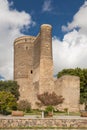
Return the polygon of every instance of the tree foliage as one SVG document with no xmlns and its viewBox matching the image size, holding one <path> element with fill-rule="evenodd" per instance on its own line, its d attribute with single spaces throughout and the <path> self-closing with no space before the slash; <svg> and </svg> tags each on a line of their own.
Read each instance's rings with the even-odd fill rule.
<svg viewBox="0 0 87 130">
<path fill-rule="evenodd" d="M 20 100 L 18 103 L 18 107 L 17 105 L 18 110 L 21 110 L 25 112 L 29 112 L 31 109 L 31 104 L 26 100 Z"/>
<path fill-rule="evenodd" d="M 54 111 L 54 107 L 50 105 L 46 107 L 45 110 L 46 112 L 50 112 Z"/>
<path fill-rule="evenodd" d="M 0 91 L 3 91 L 10 92 L 14 95 L 17 100 L 18 100 L 19 96 L 19 86 L 16 81 L 8 80 L 10 81 L 0 81 Z"/>
<path fill-rule="evenodd" d="M 17 108 L 16 97 L 15 99 L 14 94 L 13 96 L 10 92 L 0 91 L 0 113 L 5 114 L 10 110 L 13 110 Z"/>
<path fill-rule="evenodd" d="M 51 105 L 55 106 L 56 105 L 61 104 L 63 101 L 64 100 L 62 96 L 58 96 L 54 93 L 56 92 L 51 93 L 45 92 L 45 93 L 37 95 L 38 99 L 40 100 L 42 104 L 46 106 Z"/>
<path fill-rule="evenodd" d="M 83 69 L 77 68 L 75 69 L 65 69 L 58 73 L 57 77 L 59 78 L 60 77 L 64 75 L 73 75 L 81 77 L 80 78 L 80 103 L 84 103 L 85 102 L 86 104 L 87 100 L 87 69 Z"/>
</svg>

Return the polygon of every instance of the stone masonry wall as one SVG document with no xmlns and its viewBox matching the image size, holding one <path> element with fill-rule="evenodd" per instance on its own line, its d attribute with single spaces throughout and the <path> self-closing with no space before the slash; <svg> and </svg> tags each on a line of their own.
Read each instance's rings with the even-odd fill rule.
<svg viewBox="0 0 87 130">
<path fill-rule="evenodd" d="M 80 108 L 79 109 L 80 97 L 80 81 L 79 77 L 75 76 L 65 75 L 67 76 L 63 76 L 56 80 L 55 83 L 55 91 L 57 95 L 62 95 L 64 99 L 64 100 L 63 104 L 59 105 L 60 109 L 68 109 L 69 111 L 73 111 L 78 112 Z"/>
<path fill-rule="evenodd" d="M 33 83 L 28 80 L 30 79 L 26 78 L 22 78 L 24 79 L 16 79 L 16 80 L 21 87 L 19 89 L 20 95 L 19 100 L 27 100 L 31 103 L 32 109 L 35 109 L 36 107 L 35 102 L 37 102 L 37 98 L 36 94 L 38 91 L 38 87 L 33 85 Z"/>
<path fill-rule="evenodd" d="M 33 64 L 33 43 L 32 43 L 35 39 L 35 37 L 29 36 L 22 36 L 24 37 L 17 38 L 14 43 L 14 79 L 21 78 L 28 78 L 28 75 L 30 79 L 31 72 Z"/>
<path fill-rule="evenodd" d="M 19 118 L 15 118 L 3 119 L 4 118 L 0 119 L 0 129 L 4 129 L 4 128 L 6 129 L 11 128 L 9 129 L 16 128 L 21 128 L 19 129 L 24 128 L 34 127 L 32 128 L 36 127 L 34 128 L 38 127 L 37 128 L 39 127 L 44 128 L 42 127 L 47 127 L 52 128 L 50 127 L 61 128 L 83 128 L 81 129 L 87 128 L 87 119 L 83 118 L 84 119 L 51 119 L 53 118 L 49 119 L 51 118 L 47 119 L 49 118 L 39 119 L 28 119 L 24 118 L 26 119 Z"/>
<path fill-rule="evenodd" d="M 33 82 L 35 82 L 39 81 L 40 75 L 40 56 L 41 50 L 40 52 L 41 47 L 41 43 L 40 39 L 41 41 L 40 37 L 40 33 L 35 40 L 34 43 L 34 49 L 33 53 L 34 51 L 33 56 L 33 70 L 34 68 L 33 73 Z"/>
<path fill-rule="evenodd" d="M 40 33 L 41 35 L 41 48 L 40 63 L 40 76 L 39 85 L 40 83 L 39 89 L 39 93 L 50 92 L 50 93 L 54 91 L 54 87 L 53 74 L 53 66 L 52 51 L 52 27 L 51 25 L 43 24 L 41 27 Z"/>
</svg>

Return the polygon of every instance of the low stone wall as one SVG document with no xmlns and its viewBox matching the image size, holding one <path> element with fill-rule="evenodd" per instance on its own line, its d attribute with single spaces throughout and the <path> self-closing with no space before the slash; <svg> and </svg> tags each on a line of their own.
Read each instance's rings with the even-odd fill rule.
<svg viewBox="0 0 87 130">
<path fill-rule="evenodd" d="M 83 118 L 84 119 L 54 119 L 50 118 L 38 119 L 29 119 L 17 118 L 13 118 L 5 119 L 1 118 L 0 121 L 0 129 L 3 128 L 27 128 L 34 127 L 32 128 L 36 127 L 40 128 L 40 127 L 44 128 L 43 127 L 47 128 L 46 127 L 52 128 L 50 127 L 61 128 L 87 128 L 87 119 Z"/>
</svg>

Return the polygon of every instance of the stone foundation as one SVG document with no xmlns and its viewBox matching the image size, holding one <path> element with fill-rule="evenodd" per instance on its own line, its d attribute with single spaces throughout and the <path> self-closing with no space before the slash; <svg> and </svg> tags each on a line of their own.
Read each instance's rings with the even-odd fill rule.
<svg viewBox="0 0 87 130">
<path fill-rule="evenodd" d="M 55 128 L 53 127 L 58 128 L 87 128 L 87 118 L 81 118 L 80 116 L 80 119 L 72 119 L 74 118 L 70 119 L 58 119 L 60 118 L 56 119 L 51 118 L 37 119 L 19 118 L 15 118 L 13 117 L 12 119 L 12 117 L 8 119 L 2 118 L 0 118 L 0 129 L 2 129 L 7 128 L 5 129 L 11 128 L 9 129 L 16 128 L 29 128 L 34 127 L 32 128 L 36 127 L 34 128 L 41 128 L 39 127 L 44 128 L 48 128 L 46 127 L 51 128 Z"/>
</svg>

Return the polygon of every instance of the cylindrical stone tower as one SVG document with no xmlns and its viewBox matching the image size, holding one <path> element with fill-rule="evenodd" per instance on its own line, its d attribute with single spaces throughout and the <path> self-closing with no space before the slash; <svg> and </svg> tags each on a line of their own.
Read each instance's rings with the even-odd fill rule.
<svg viewBox="0 0 87 130">
<path fill-rule="evenodd" d="M 32 76 L 30 76 L 33 72 L 33 46 L 35 46 L 31 43 L 35 40 L 35 37 L 29 36 L 22 36 L 24 37 L 17 38 L 14 43 L 14 79 L 23 78 L 27 78 Z"/>
<path fill-rule="evenodd" d="M 39 86 L 40 84 L 39 91 L 41 93 L 48 92 L 52 93 L 50 92 L 53 92 L 54 88 L 53 73 L 53 66 L 52 51 L 52 26 L 48 24 L 43 24 L 41 27 L 40 33 L 41 37 L 40 35 L 41 39 L 41 46 L 40 61 L 40 79 Z"/>
<path fill-rule="evenodd" d="M 18 100 L 26 100 L 26 99 L 30 102 L 32 102 L 33 99 L 31 98 L 35 97 L 33 95 L 33 86 L 32 88 L 33 84 L 33 45 L 34 47 L 33 41 L 34 41 L 36 37 L 30 36 L 22 36 L 24 37 L 20 37 L 15 40 L 14 45 L 14 78 L 18 83 L 20 87 L 19 89 L 20 95 L 20 99 Z"/>
</svg>

